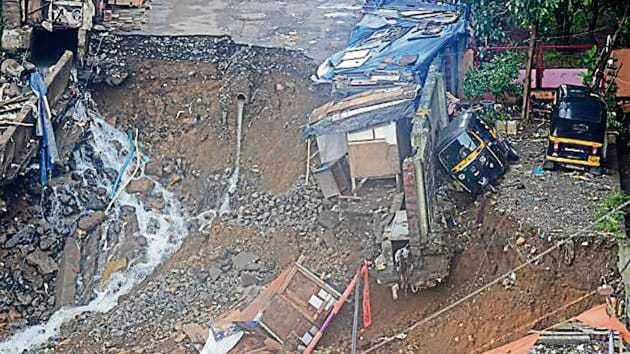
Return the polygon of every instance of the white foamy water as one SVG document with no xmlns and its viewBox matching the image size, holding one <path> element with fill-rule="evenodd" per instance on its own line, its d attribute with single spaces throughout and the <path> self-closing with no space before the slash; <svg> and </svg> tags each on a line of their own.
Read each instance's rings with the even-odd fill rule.
<svg viewBox="0 0 630 354">
<path fill-rule="evenodd" d="M 336 10 L 358 10 L 362 8 L 362 5 L 357 3 L 340 3 L 337 2 L 333 3 L 325 3 L 318 6 L 319 9 Z"/>
<path fill-rule="evenodd" d="M 240 174 L 240 158 L 241 152 L 242 130 L 243 113 L 246 98 L 239 98 L 239 105 L 243 105 L 239 109 L 240 113 L 238 114 L 237 121 L 237 130 L 236 153 L 233 171 L 228 181 L 228 188 L 223 198 L 223 201 L 220 207 L 219 211 L 219 215 L 224 215 L 230 211 L 230 200 L 231 196 L 235 193 L 238 185 Z"/>
<path fill-rule="evenodd" d="M 86 305 L 64 308 L 57 311 L 45 323 L 29 327 L 17 333 L 0 344 L 0 354 L 20 353 L 26 350 L 36 350 L 58 334 L 62 325 L 80 314 L 89 312 L 104 313 L 115 307 L 120 297 L 129 293 L 135 285 L 146 278 L 161 263 L 177 250 L 188 233 L 182 209 L 175 197 L 156 181 L 155 192 L 162 193 L 167 206 L 163 211 L 145 210 L 143 203 L 134 195 L 123 192 L 110 212 L 109 219 L 120 218 L 122 205 L 135 207 L 139 230 L 133 237 L 142 236 L 146 238 L 146 248 L 143 256 L 130 262 L 128 270 L 113 274 L 107 288 L 97 293 L 95 298 Z M 89 169 L 98 170 L 97 160 L 101 161 L 103 167 L 119 170 L 124 162 L 125 157 L 120 155 L 114 142 L 129 148 L 129 141 L 126 134 L 110 126 L 95 112 L 89 113 L 93 119 L 90 129 L 93 137 L 90 142 L 97 159 L 92 159 L 87 149 L 81 149 L 80 153 L 75 154 L 77 165 L 77 172 L 84 175 Z M 113 182 L 99 175 L 98 183 L 110 190 Z M 135 170 L 135 158 L 127 169 L 128 174 Z M 147 156 L 142 156 L 143 165 L 148 160 Z M 120 234 L 121 242 L 123 242 L 125 235 Z M 120 184 L 130 177 L 127 175 Z"/>
</svg>

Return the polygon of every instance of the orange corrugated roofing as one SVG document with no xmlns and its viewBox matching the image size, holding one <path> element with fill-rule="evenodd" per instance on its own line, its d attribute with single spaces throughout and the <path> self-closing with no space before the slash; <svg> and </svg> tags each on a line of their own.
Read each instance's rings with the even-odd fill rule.
<svg viewBox="0 0 630 354">
<path fill-rule="evenodd" d="M 628 343 L 630 343 L 630 331 L 614 316 L 608 315 L 606 303 L 594 307 L 573 318 L 573 319 L 595 328 L 601 328 L 613 330 L 619 332 L 623 339 Z M 535 333 L 495 349 L 486 352 L 483 354 L 527 354 L 535 344 L 542 333 Z"/>
</svg>

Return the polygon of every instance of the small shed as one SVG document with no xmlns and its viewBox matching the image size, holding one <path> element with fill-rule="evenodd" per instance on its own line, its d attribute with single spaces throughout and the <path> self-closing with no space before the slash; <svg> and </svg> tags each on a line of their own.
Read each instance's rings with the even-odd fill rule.
<svg viewBox="0 0 630 354">
<path fill-rule="evenodd" d="M 349 165 L 349 177 L 353 189 L 357 188 L 357 180 L 391 178 L 400 181 L 402 159 L 408 155 L 411 149 L 410 136 L 410 119 L 415 114 L 419 89 L 418 85 L 406 85 L 397 87 L 371 90 L 329 103 L 314 110 L 310 118 L 310 123 L 305 130 L 306 139 L 316 138 L 319 153 L 320 165 L 315 171 L 335 171 L 326 167 L 332 164 Z M 326 179 L 338 184 L 337 188 L 328 185 L 322 186 L 318 177 L 319 182 L 327 197 L 340 194 L 345 190 L 343 180 L 348 178 L 337 174 Z M 341 167 L 337 171 L 345 171 Z"/>
</svg>

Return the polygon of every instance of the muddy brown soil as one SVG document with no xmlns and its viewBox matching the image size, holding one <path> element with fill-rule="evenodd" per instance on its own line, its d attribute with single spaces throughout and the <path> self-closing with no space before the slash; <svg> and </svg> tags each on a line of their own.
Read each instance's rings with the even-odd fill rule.
<svg viewBox="0 0 630 354">
<path fill-rule="evenodd" d="M 253 180 L 260 190 L 275 193 L 287 192 L 303 173 L 306 151 L 300 131 L 312 108 L 325 99 L 325 95 L 313 89 L 306 75 L 274 71 L 265 76 L 247 76 L 246 82 L 232 81 L 227 89 L 219 66 L 210 63 L 145 60 L 139 58 L 128 61 L 133 74 L 121 87 L 98 86 L 93 91 L 104 117 L 123 129 L 140 128 L 144 150 L 159 164 L 153 172 L 167 185 L 181 195 L 186 208 L 198 213 L 208 207 L 205 196 L 213 193 L 207 181 L 223 176 L 234 160 L 236 104 L 225 104 L 225 98 L 245 89 L 250 99 L 246 112 L 242 159 L 244 178 Z M 388 197 L 372 199 L 363 212 L 342 222 L 347 232 L 304 234 L 285 228 L 262 229 L 254 226 L 237 226 L 228 220 L 217 220 L 209 233 L 193 232 L 179 251 L 118 306 L 125 311 L 133 311 L 138 298 L 149 298 L 158 291 L 164 299 L 185 298 L 176 304 L 183 307 L 173 313 L 145 304 L 152 317 L 127 331 L 113 334 L 102 326 L 117 320 L 116 313 L 95 316 L 68 328 L 65 334 L 70 338 L 55 348 L 59 352 L 105 352 L 109 351 L 194 353 L 195 349 L 181 331 L 185 323 L 207 323 L 231 306 L 248 298 L 249 291 L 219 295 L 233 298 L 228 301 L 218 301 L 197 287 L 199 283 L 212 284 L 207 275 L 227 258 L 242 251 L 253 252 L 259 256 L 262 268 L 252 281 L 258 286 L 270 281 L 283 268 L 304 254 L 308 265 L 322 270 L 326 264 L 344 269 L 348 279 L 365 254 L 362 250 L 374 229 L 368 221 L 380 207 L 388 208 Z M 594 290 L 603 279 L 614 273 L 616 249 L 613 244 L 602 241 L 575 247 L 575 258 L 565 264 L 562 252 L 555 252 L 515 275 L 515 280 L 498 285 L 440 318 L 407 334 L 407 338 L 379 349 L 377 353 L 472 353 L 482 351 L 526 333 L 530 328 L 565 319 L 602 300 L 595 296 L 557 313 L 552 311 Z M 390 289 L 371 283 L 373 327 L 361 333 L 360 346 L 365 350 L 383 337 L 393 335 L 476 289 L 523 262 L 534 247 L 538 252 L 552 245 L 539 239 L 534 231 L 489 206 L 483 211 L 483 227 L 476 226 L 477 210 L 471 205 L 460 216 L 449 243 L 461 245 L 453 262 L 453 273 L 441 286 L 392 301 Z M 352 306 L 346 306 L 322 340 L 322 346 L 336 353 L 349 352 Z M 516 234 L 525 237 L 528 246 L 513 246 Z M 90 335 L 99 327 L 100 339 Z M 227 110 L 227 127 L 223 121 L 225 106 Z M 244 279 L 232 279 L 240 285 Z"/>
<path fill-rule="evenodd" d="M 551 253 L 540 261 L 515 274 L 515 281 L 498 284 L 439 318 L 408 332 L 405 340 L 397 340 L 375 351 L 377 353 L 453 353 L 480 353 L 521 337 L 531 329 L 540 329 L 569 318 L 605 300 L 599 296 L 591 296 L 564 309 L 562 307 L 590 293 L 606 279 L 610 281 L 616 274 L 616 243 L 602 240 L 586 247 L 578 246 L 575 258 L 570 264 L 564 263 L 563 250 Z M 472 292 L 522 263 L 525 259 L 523 247 L 511 247 L 508 242 L 519 230 L 518 223 L 488 208 L 484 213 L 482 227 L 475 226 L 476 212 L 470 213 L 465 225 L 454 234 L 469 232 L 469 240 L 459 240 L 469 246 L 457 254 L 453 262 L 453 272 L 445 284 L 414 295 L 404 296 L 396 302 L 392 301 L 389 289 L 371 283 L 372 314 L 375 325 L 361 333 L 360 347 L 366 349 L 379 342 L 381 338 L 397 335 L 408 327 Z M 341 331 L 327 338 L 329 348 L 346 348 L 338 353 L 349 351 L 351 315 L 347 313 L 338 327 Z M 553 245 L 536 239 L 534 231 L 521 229 L 529 242 L 541 251 Z"/>
<path fill-rule="evenodd" d="M 305 169 L 305 146 L 301 131 L 311 110 L 325 99 L 325 90 L 314 92 L 309 79 L 284 72 L 276 72 L 231 84 L 229 88 L 222 88 L 222 81 L 216 65 L 202 62 L 178 62 L 136 59 L 128 61 L 133 74 L 124 85 L 114 88 L 99 86 L 94 91 L 94 97 L 105 117 L 119 126 L 140 128 L 143 144 L 151 156 L 159 157 L 165 165 L 172 164 L 183 173 L 185 192 L 195 199 L 204 192 L 204 180 L 197 177 L 223 174 L 224 170 L 234 165 L 236 135 L 235 128 L 237 109 L 236 104 L 222 105 L 223 95 L 235 96 L 242 91 L 249 96 L 244 118 L 243 153 L 242 165 L 244 169 L 257 171 L 261 176 L 263 189 L 276 193 L 286 191 Z M 224 107 L 227 115 L 224 121 Z"/>
</svg>

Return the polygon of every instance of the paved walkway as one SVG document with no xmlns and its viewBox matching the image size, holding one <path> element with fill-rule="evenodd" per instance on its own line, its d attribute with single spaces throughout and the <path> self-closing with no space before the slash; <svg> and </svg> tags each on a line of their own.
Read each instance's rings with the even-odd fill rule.
<svg viewBox="0 0 630 354">
<path fill-rule="evenodd" d="M 344 48 L 350 33 L 360 16 L 360 3 L 356 0 L 297 0 L 275 1 L 227 0 L 152 0 L 148 21 L 139 33 L 167 35 L 192 35 L 196 34 L 211 35 L 229 35 L 237 42 L 264 46 L 285 47 L 305 50 L 307 55 L 318 61 L 322 60 L 337 51 Z"/>
</svg>

